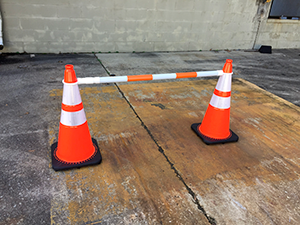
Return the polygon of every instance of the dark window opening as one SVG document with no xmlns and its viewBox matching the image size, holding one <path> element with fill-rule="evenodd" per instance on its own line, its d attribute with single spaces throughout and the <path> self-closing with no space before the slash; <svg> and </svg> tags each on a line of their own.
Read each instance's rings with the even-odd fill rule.
<svg viewBox="0 0 300 225">
<path fill-rule="evenodd" d="M 269 18 L 281 19 L 285 19 L 300 20 L 300 0 L 273 0 L 269 16 Z"/>
</svg>

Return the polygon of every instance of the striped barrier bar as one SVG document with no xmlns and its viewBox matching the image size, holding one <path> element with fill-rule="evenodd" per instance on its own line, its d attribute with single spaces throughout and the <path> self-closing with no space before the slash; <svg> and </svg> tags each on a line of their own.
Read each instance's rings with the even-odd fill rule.
<svg viewBox="0 0 300 225">
<path fill-rule="evenodd" d="M 106 77 L 93 77 L 77 78 L 78 80 L 78 84 L 91 84 L 110 83 L 123 82 L 144 81 L 157 80 L 174 79 L 189 78 L 204 77 L 219 76 L 223 75 L 223 70 L 217 70 L 216 71 L 212 71 L 190 72 L 179 73 L 157 74 L 135 75 L 124 76 Z"/>
</svg>

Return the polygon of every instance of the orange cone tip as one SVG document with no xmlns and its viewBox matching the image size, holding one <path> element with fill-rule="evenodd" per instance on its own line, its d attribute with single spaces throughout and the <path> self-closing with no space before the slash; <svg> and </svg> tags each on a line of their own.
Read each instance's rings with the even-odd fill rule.
<svg viewBox="0 0 300 225">
<path fill-rule="evenodd" d="M 77 82 L 77 78 L 75 72 L 73 68 L 73 67 L 74 66 L 69 64 L 65 66 L 64 78 L 64 82 L 67 83 L 75 83 Z"/>
<path fill-rule="evenodd" d="M 233 60 L 229 59 L 227 59 L 225 65 L 224 63 L 223 72 L 226 73 L 232 73 L 232 64 Z"/>
</svg>

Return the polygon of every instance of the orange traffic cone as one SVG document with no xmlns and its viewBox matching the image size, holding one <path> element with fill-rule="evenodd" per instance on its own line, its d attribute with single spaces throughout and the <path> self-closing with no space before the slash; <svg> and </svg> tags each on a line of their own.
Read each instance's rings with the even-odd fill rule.
<svg viewBox="0 0 300 225">
<path fill-rule="evenodd" d="M 102 159 L 97 142 L 96 140 L 91 138 L 81 98 L 73 65 L 66 65 L 65 67 L 63 95 L 62 102 L 62 106 L 59 130 L 58 141 L 51 146 L 52 162 L 52 166 L 54 170 L 61 170 L 80 167 L 89 165 L 98 164 L 100 163 Z"/>
<path fill-rule="evenodd" d="M 230 104 L 232 72 L 232 60 L 227 59 L 225 64 L 223 68 L 223 75 L 220 76 L 209 105 L 206 112 L 202 123 L 192 124 L 192 128 L 201 139 L 207 144 L 214 144 L 219 143 L 234 142 L 238 141 L 238 136 L 233 132 L 229 129 L 230 121 Z"/>
</svg>

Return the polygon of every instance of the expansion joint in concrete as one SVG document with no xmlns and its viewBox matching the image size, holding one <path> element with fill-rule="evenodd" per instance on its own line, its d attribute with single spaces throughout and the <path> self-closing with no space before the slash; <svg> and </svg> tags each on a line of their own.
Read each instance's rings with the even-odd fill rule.
<svg viewBox="0 0 300 225">
<path fill-rule="evenodd" d="M 163 155 L 178 179 L 183 183 L 186 189 L 191 196 L 198 209 L 202 212 L 209 222 L 210 224 L 215 225 L 217 224 L 215 219 L 209 216 L 201 205 L 195 193 L 186 183 L 182 177 L 179 172 L 166 154 L 164 150 L 159 144 L 152 134 L 151 132 L 136 111 L 125 95 L 118 85 L 114 83 L 119 92 L 128 104 L 131 109 L 134 113 L 141 123 L 141 125 L 147 132 L 158 148 L 159 152 Z M 98 60 L 109 76 L 110 75 L 111 75 L 109 70 L 104 66 L 102 62 L 98 59 Z"/>
<path fill-rule="evenodd" d="M 144 123 L 142 119 L 135 110 L 131 104 L 122 91 L 116 83 L 115 85 L 119 91 L 122 96 L 126 101 L 136 116 L 140 121 L 142 126 L 147 132 L 148 134 L 157 146 L 160 153 L 164 156 L 166 160 L 169 164 L 171 168 L 174 172 L 175 173 L 177 178 L 183 183 L 188 192 L 192 197 L 193 201 L 197 206 L 200 211 L 202 212 L 209 222 L 210 224 L 214 225 L 216 224 L 216 220 L 213 218 L 207 215 L 206 211 L 205 210 L 201 205 L 196 195 L 193 191 L 186 183 L 182 177 L 179 172 L 166 154 L 163 148 L 159 145 L 157 141 L 154 137 L 151 132 L 148 128 L 146 124 Z"/>
</svg>

